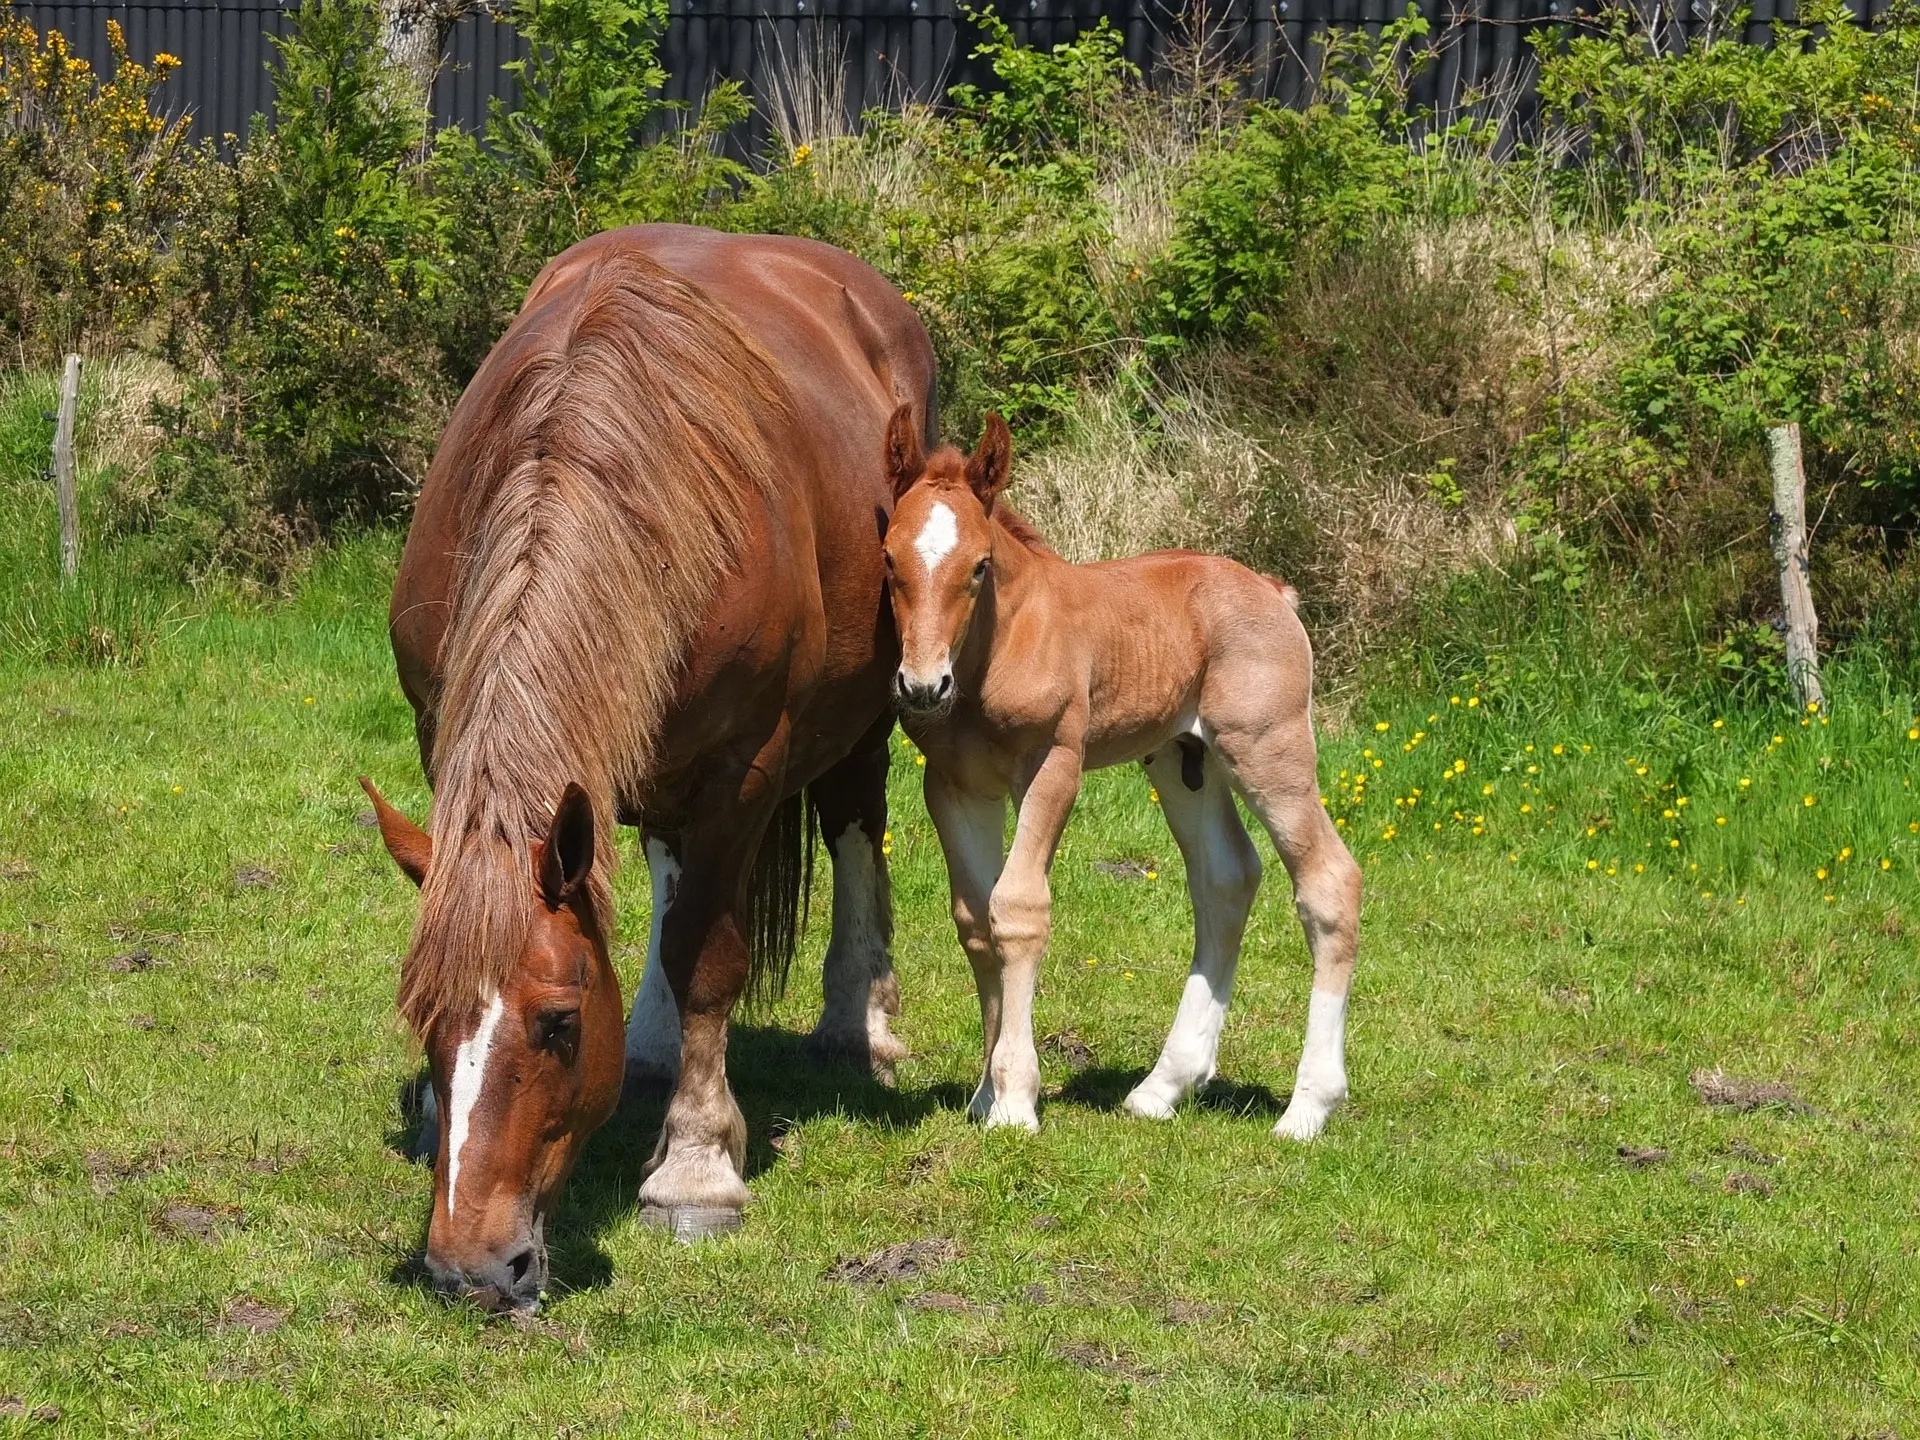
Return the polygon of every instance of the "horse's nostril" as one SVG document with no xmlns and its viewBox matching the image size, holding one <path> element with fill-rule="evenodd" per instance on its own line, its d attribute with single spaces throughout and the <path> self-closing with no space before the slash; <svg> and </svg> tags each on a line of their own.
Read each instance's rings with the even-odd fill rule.
<svg viewBox="0 0 1920 1440">
<path fill-rule="evenodd" d="M 526 1278 L 534 1263 L 534 1251 L 530 1245 L 511 1258 L 508 1263 L 508 1267 L 514 1289 L 518 1289 Z"/>
<path fill-rule="evenodd" d="M 953 681 L 951 674 L 943 674 L 940 678 L 937 689 L 937 698 L 945 699 L 952 689 Z"/>
</svg>

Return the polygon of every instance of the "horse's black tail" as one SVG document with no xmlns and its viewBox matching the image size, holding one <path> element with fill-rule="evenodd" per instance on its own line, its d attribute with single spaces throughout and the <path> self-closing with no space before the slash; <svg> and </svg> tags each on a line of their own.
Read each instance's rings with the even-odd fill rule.
<svg viewBox="0 0 1920 1440">
<path fill-rule="evenodd" d="M 762 839 L 749 883 L 746 920 L 749 957 L 747 999 L 750 1004 L 782 996 L 789 977 L 792 961 L 808 922 L 818 827 L 817 812 L 804 792 L 797 792 L 778 806 Z"/>
</svg>

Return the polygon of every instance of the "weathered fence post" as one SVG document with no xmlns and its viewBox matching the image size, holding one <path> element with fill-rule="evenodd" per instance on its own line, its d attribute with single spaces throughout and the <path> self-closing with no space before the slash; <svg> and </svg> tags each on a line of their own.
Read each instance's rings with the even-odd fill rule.
<svg viewBox="0 0 1920 1440">
<path fill-rule="evenodd" d="M 63 584 L 73 582 L 77 569 L 79 543 L 73 448 L 73 441 L 78 400 L 81 360 L 78 354 L 69 354 L 66 359 L 59 401 L 52 455 L 52 464 L 59 514 L 61 579 Z"/>
<path fill-rule="evenodd" d="M 1798 423 L 1771 426 L 1767 431 L 1772 487 L 1771 535 L 1782 595 L 1788 672 L 1798 704 L 1803 707 L 1824 705 L 1817 650 L 1818 626 L 1810 588 L 1808 548 L 1805 513 L 1805 479 Z"/>
</svg>

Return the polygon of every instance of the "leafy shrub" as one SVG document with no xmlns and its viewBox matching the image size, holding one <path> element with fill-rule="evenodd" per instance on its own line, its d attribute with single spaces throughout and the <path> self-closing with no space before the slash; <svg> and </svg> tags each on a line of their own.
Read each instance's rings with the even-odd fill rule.
<svg viewBox="0 0 1920 1440">
<path fill-rule="evenodd" d="M 426 118 L 403 103 L 379 47 L 376 11 L 363 0 L 308 0 L 280 51 L 275 125 L 258 122 L 232 166 L 208 167 L 177 281 L 182 301 L 166 343 L 167 357 L 194 379 L 182 401 L 163 412 L 171 440 L 135 510 L 145 522 L 175 521 L 197 560 L 228 559 L 272 571 L 276 552 L 315 527 L 376 513 L 415 490 L 451 398 L 441 376 L 435 323 L 451 216 L 424 184 L 417 164 Z"/>
<path fill-rule="evenodd" d="M 71 55 L 58 30 L 41 37 L 23 18 L 0 16 L 0 252 L 0 328 L 17 359 L 29 366 L 54 365 L 65 351 L 93 349 L 131 339 L 156 312 L 167 240 L 190 190 L 195 158 L 185 143 L 185 127 L 154 111 L 153 93 L 179 62 L 164 53 L 145 66 L 129 57 L 118 21 L 106 21 L 114 67 L 111 79 L 99 79 L 85 62 Z"/>
</svg>

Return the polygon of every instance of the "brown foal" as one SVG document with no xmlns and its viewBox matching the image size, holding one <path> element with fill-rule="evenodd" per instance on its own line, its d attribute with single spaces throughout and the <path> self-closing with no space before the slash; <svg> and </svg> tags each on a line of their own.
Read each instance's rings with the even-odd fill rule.
<svg viewBox="0 0 1920 1440">
<path fill-rule="evenodd" d="M 1292 1097 L 1275 1133 L 1307 1141 L 1347 1093 L 1344 1054 L 1345 1009 L 1358 938 L 1361 874 L 1320 804 L 1310 714 L 1312 655 L 1290 588 L 1223 558 L 1173 551 L 1083 566 L 1065 562 L 995 500 L 1009 473 L 1011 436 L 997 415 L 970 460 L 949 446 L 925 458 L 910 408 L 900 407 L 889 425 L 885 465 L 897 499 L 884 550 L 902 656 L 893 691 L 907 731 L 926 754 L 925 798 L 949 864 L 954 919 L 976 977 L 984 1031 L 985 1068 L 969 1112 L 989 1124 L 1036 1128 L 1040 1073 L 1031 1030 L 1036 977 L 1050 934 L 1049 868 L 1087 770 L 1142 758 L 1187 867 L 1195 924 L 1194 956 L 1181 1003 L 1157 1065 L 1125 1101 L 1132 1114 L 1163 1118 L 1214 1074 L 1218 1041 L 1262 865 L 1233 804 L 1236 792 L 1265 826 L 1291 877 L 1314 968 L 1306 1037 Z M 1018 806 L 1015 838 L 1003 856 L 1004 810 L 1010 793 Z"/>
</svg>

